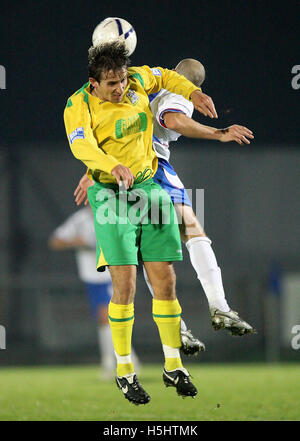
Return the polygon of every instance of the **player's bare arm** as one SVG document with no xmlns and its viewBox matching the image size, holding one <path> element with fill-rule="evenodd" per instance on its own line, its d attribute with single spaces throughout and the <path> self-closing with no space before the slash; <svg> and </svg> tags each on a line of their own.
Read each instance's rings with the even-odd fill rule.
<svg viewBox="0 0 300 441">
<path fill-rule="evenodd" d="M 211 97 L 210 97 L 199 90 L 196 90 L 191 93 L 190 97 L 194 106 L 194 108 L 205 116 L 209 116 L 211 118 L 218 118 L 214 103 Z"/>
<path fill-rule="evenodd" d="M 221 142 L 225 142 L 234 141 L 242 145 L 243 143 L 250 144 L 250 142 L 248 138 L 252 139 L 254 138 L 253 133 L 253 132 L 246 127 L 238 125 L 232 125 L 227 128 L 218 130 L 219 134 L 219 139 Z"/>
<path fill-rule="evenodd" d="M 219 129 L 201 124 L 193 120 L 193 119 L 182 113 L 166 112 L 164 115 L 164 122 L 167 128 L 175 131 L 187 137 L 216 140 L 223 142 L 235 141 L 242 145 L 244 143 L 251 144 L 248 138 L 253 139 L 254 137 L 252 131 L 243 126 L 237 125 L 233 125 L 224 129 Z"/>
<path fill-rule="evenodd" d="M 76 237 L 70 240 L 66 240 L 55 237 L 50 237 L 48 244 L 49 248 L 53 250 L 58 251 L 70 249 L 85 248 L 89 248 L 88 244 L 80 237 Z"/>
<path fill-rule="evenodd" d="M 74 192 L 75 199 L 75 203 L 79 206 L 84 202 L 84 206 L 88 205 L 87 191 L 88 187 L 94 185 L 94 181 L 90 180 L 86 173 L 81 178 Z"/>
</svg>

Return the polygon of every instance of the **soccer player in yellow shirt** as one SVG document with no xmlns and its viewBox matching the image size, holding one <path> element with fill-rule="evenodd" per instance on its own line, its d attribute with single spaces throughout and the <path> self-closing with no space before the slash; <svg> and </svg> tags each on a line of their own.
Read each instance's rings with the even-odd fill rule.
<svg viewBox="0 0 300 441">
<path fill-rule="evenodd" d="M 129 68 L 129 60 L 124 44 L 116 42 L 89 49 L 89 82 L 69 98 L 64 114 L 65 126 L 70 146 L 74 156 L 87 165 L 90 175 L 96 184 L 88 188 L 88 198 L 93 209 L 97 242 L 97 268 L 101 271 L 108 265 L 112 278 L 114 292 L 109 307 L 109 318 L 117 361 L 117 384 L 128 400 L 136 404 L 145 404 L 150 401 L 150 397 L 140 384 L 136 376 L 131 358 L 131 340 L 134 317 L 134 299 L 136 283 L 136 266 L 140 259 L 143 263 L 154 291 L 153 316 L 158 328 L 165 357 L 163 379 L 166 386 L 174 386 L 180 396 L 196 396 L 197 390 L 190 380 L 189 372 L 182 366 L 179 350 L 181 345 L 180 330 L 181 308 L 175 294 L 175 274 L 171 263 L 182 259 L 181 242 L 175 213 L 170 197 L 152 178 L 157 168 L 157 157 L 152 148 L 153 118 L 149 103 L 148 95 L 164 88 L 191 100 L 196 109 L 213 118 L 217 116 L 212 100 L 197 87 L 177 73 L 160 67 L 151 69 L 147 66 Z"/>
</svg>

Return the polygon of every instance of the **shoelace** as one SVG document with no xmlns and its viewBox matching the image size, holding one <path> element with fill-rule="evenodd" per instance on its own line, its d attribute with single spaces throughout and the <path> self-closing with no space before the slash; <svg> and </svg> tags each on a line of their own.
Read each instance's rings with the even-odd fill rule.
<svg viewBox="0 0 300 441">
<path fill-rule="evenodd" d="M 183 379 L 184 383 L 188 384 L 189 382 L 189 377 L 188 376 L 184 376 Z M 178 378 L 179 377 L 180 378 L 179 376 L 174 379 L 175 382 L 176 378 Z"/>
<path fill-rule="evenodd" d="M 132 386 L 135 391 L 138 391 L 139 390 L 139 386 L 140 386 L 138 382 L 137 381 L 133 383 Z"/>
</svg>

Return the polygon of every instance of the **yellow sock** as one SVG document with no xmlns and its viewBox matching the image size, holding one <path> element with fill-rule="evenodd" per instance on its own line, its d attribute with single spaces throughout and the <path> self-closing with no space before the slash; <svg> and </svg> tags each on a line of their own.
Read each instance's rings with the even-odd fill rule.
<svg viewBox="0 0 300 441">
<path fill-rule="evenodd" d="M 131 360 L 131 343 L 132 331 L 134 320 L 134 304 L 124 305 L 117 304 L 110 302 L 108 310 L 109 321 L 111 329 L 114 348 L 117 359 L 117 375 L 120 377 L 134 372 L 134 366 Z"/>
<path fill-rule="evenodd" d="M 182 362 L 180 357 L 178 358 L 170 358 L 166 357 L 165 360 L 165 368 L 167 371 L 171 371 L 181 367 L 183 367 Z"/>
<path fill-rule="evenodd" d="M 173 300 L 159 300 L 153 299 L 153 318 L 157 325 L 163 347 L 165 358 L 165 366 L 166 370 L 173 370 L 182 366 L 179 350 L 181 346 L 180 326 L 181 316 L 181 308 L 177 299 Z"/>
</svg>

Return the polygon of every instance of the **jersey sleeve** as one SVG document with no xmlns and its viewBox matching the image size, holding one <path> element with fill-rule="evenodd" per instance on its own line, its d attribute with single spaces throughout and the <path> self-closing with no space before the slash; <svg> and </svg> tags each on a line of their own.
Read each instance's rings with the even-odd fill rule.
<svg viewBox="0 0 300 441">
<path fill-rule="evenodd" d="M 181 95 L 188 100 L 190 100 L 190 96 L 193 91 L 197 90 L 201 90 L 201 88 L 197 87 L 183 76 L 171 70 L 160 67 L 151 68 L 148 66 L 143 66 L 141 67 L 134 68 L 135 72 L 133 75 L 139 76 L 143 83 L 144 88 L 147 94 L 151 94 L 159 92 L 161 89 L 165 89 L 176 94 Z"/>
<path fill-rule="evenodd" d="M 66 132 L 71 150 L 74 156 L 85 164 L 88 168 L 92 170 L 98 169 L 107 173 L 111 174 L 112 169 L 120 163 L 113 156 L 105 154 L 98 146 L 97 141 L 93 134 L 91 123 L 90 109 L 87 102 L 85 102 L 83 93 L 69 98 L 64 113 L 64 120 Z"/>
<path fill-rule="evenodd" d="M 182 113 L 191 118 L 193 111 L 193 104 L 185 99 L 180 95 L 175 94 L 171 93 L 165 93 L 161 96 L 162 97 L 158 96 L 158 102 L 156 115 L 154 115 L 157 121 L 161 126 L 166 128 L 164 121 L 164 114 L 167 112 Z"/>
</svg>

